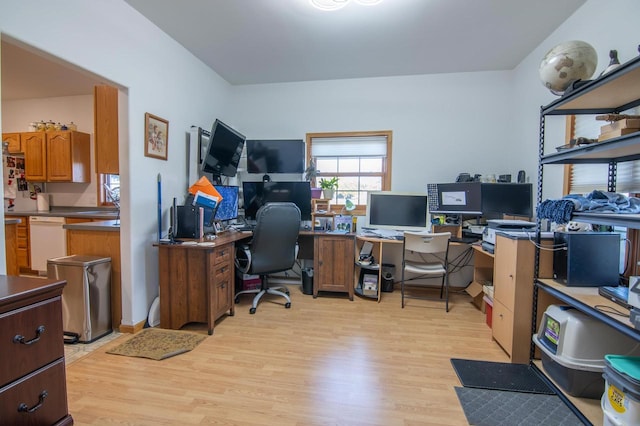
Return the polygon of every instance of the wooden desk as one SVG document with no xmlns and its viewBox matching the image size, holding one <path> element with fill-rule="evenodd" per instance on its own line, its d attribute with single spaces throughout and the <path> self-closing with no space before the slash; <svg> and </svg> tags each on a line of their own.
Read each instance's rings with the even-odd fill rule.
<svg viewBox="0 0 640 426">
<path fill-rule="evenodd" d="M 179 329 L 189 322 L 198 322 L 207 323 L 209 335 L 213 333 L 215 321 L 228 312 L 230 316 L 234 316 L 235 242 L 252 237 L 250 232 L 229 231 L 219 235 L 211 246 L 179 244 L 153 244 L 159 248 L 159 274 L 160 328 Z"/>
</svg>

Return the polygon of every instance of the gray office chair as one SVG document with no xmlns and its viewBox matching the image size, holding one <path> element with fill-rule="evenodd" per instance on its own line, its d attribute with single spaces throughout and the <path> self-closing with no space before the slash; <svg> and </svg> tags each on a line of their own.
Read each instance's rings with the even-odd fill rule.
<svg viewBox="0 0 640 426">
<path fill-rule="evenodd" d="M 236 264 L 239 270 L 246 274 L 260 275 L 261 285 L 259 289 L 241 291 L 235 294 L 235 303 L 239 303 L 239 297 L 243 294 L 256 294 L 250 309 L 250 314 L 254 314 L 261 298 L 266 294 L 278 295 L 286 299 L 285 308 L 290 308 L 291 302 L 289 295 L 289 291 L 286 286 L 280 286 L 270 287 L 268 283 L 268 274 L 284 271 L 291 269 L 295 263 L 297 252 L 297 242 L 301 221 L 301 214 L 299 208 L 293 203 L 283 202 L 265 204 L 257 211 L 256 224 L 250 244 L 245 248 L 246 256 L 246 265 Z"/>
<path fill-rule="evenodd" d="M 436 233 L 416 232 L 405 231 L 404 236 L 404 245 L 402 266 L 401 296 L 403 309 L 405 305 L 405 298 L 418 298 L 426 300 L 434 300 L 434 297 L 423 297 L 415 295 L 411 295 L 405 289 L 406 286 L 423 285 L 412 281 L 417 279 L 442 277 L 440 289 L 440 298 L 435 300 L 444 301 L 446 310 L 448 312 L 449 287 L 448 264 L 448 254 L 451 232 Z M 405 272 L 412 275 L 411 279 L 405 278 Z"/>
</svg>

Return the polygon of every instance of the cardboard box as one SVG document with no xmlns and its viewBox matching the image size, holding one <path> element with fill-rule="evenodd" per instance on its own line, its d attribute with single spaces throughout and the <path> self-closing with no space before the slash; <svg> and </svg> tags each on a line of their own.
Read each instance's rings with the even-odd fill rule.
<svg viewBox="0 0 640 426">
<path fill-rule="evenodd" d="M 612 122 L 606 125 L 601 126 L 601 133 L 606 133 L 622 129 L 630 129 L 628 128 L 636 129 L 640 129 L 640 118 L 630 118 L 628 119 L 624 119 Z"/>
<path fill-rule="evenodd" d="M 474 281 L 465 288 L 465 291 L 473 298 L 472 303 L 477 307 L 484 313 L 486 312 L 485 302 L 483 300 L 484 294 L 483 289 L 483 285 L 479 283 Z"/>
<path fill-rule="evenodd" d="M 637 129 L 628 128 L 626 129 L 620 129 L 609 132 L 603 133 L 601 133 L 598 139 L 598 141 L 602 141 L 621 136 L 637 132 L 639 130 Z"/>
</svg>

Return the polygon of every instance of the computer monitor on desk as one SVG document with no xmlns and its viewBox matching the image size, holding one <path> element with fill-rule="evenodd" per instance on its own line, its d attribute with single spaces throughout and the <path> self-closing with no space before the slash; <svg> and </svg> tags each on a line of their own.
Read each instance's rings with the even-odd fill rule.
<svg viewBox="0 0 640 426">
<path fill-rule="evenodd" d="M 429 226 L 428 217 L 428 211 L 427 194 L 416 194 L 387 191 L 368 192 L 368 198 L 366 215 L 367 227 L 381 230 L 401 232 L 406 231 L 427 231 Z"/>
<path fill-rule="evenodd" d="M 244 214 L 246 220 L 251 221 L 255 221 L 259 208 L 270 202 L 292 202 L 297 205 L 301 213 L 301 220 L 306 221 L 311 220 L 311 196 L 310 183 L 306 181 L 272 182 L 251 182 L 243 181 L 243 188 Z"/>
<path fill-rule="evenodd" d="M 216 230 L 220 231 L 225 229 L 228 222 L 238 217 L 238 210 L 239 190 L 239 186 L 235 186 L 213 185 L 223 199 L 220 202 L 217 206 L 213 220 L 216 224 Z M 205 214 L 205 220 L 207 217 Z"/>
</svg>

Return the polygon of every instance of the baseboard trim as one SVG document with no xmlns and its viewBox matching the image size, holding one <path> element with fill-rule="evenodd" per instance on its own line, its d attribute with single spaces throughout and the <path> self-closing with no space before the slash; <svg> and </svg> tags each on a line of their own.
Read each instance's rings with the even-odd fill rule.
<svg viewBox="0 0 640 426">
<path fill-rule="evenodd" d="M 134 334 L 142 330 L 143 329 L 146 322 L 146 320 L 145 320 L 133 325 L 127 325 L 121 324 L 119 328 L 120 333 L 125 333 Z"/>
</svg>

